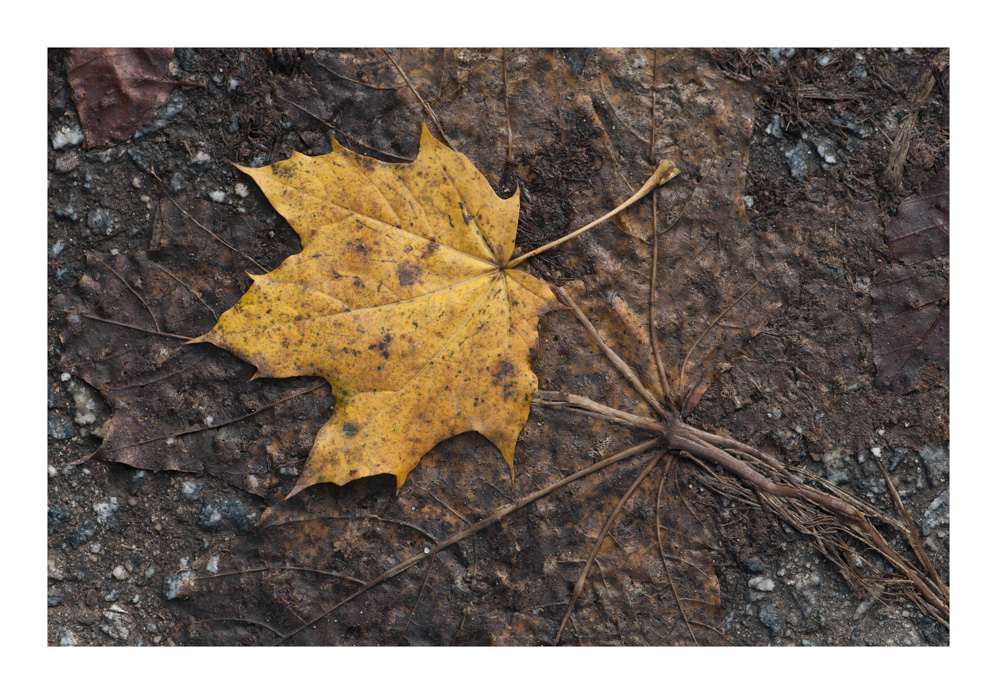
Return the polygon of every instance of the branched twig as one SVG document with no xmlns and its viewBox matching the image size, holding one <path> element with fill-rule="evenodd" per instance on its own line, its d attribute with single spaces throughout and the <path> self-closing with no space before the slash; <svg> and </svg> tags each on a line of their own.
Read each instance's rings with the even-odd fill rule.
<svg viewBox="0 0 997 694">
<path fill-rule="evenodd" d="M 586 468 L 560 480 L 517 501 L 501 507 L 487 517 L 437 544 L 427 552 L 423 552 L 410 557 L 384 572 L 344 599 L 340 601 L 305 624 L 277 640 L 271 645 L 279 645 L 327 617 L 334 611 L 374 587 L 405 571 L 420 562 L 496 523 L 501 521 L 516 511 L 568 484 L 634 455 L 638 455 L 654 448 L 660 444 L 660 439 L 653 439 L 604 459 Z"/>
<path fill-rule="evenodd" d="M 598 553 L 607 534 L 612 527 L 624 506 L 641 484 L 665 455 L 664 450 L 652 459 L 650 463 L 645 467 L 622 497 L 604 523 L 594 543 L 588 558 L 580 573 L 573 590 L 571 598 L 560 626 L 551 645 L 557 645 L 568 621 L 572 614 L 574 606 L 581 594 L 589 571 Z"/>
<path fill-rule="evenodd" d="M 564 289 L 555 285 L 551 289 L 572 309 L 579 321 L 613 365 L 630 383 L 634 388 L 661 417 L 668 419 L 670 416 L 661 405 L 645 387 L 631 367 L 609 346 L 570 296 Z"/>
<path fill-rule="evenodd" d="M 663 547 L 662 532 L 660 514 L 661 498 L 664 484 L 674 466 L 674 458 L 670 458 L 665 467 L 658 489 L 655 513 L 656 527 L 656 534 L 659 550 L 666 575 L 678 608 L 685 624 L 696 646 L 700 645 L 696 636 L 691 626 L 680 597 L 674 583 L 666 556 Z M 696 567 L 701 573 L 703 572 Z"/>
</svg>

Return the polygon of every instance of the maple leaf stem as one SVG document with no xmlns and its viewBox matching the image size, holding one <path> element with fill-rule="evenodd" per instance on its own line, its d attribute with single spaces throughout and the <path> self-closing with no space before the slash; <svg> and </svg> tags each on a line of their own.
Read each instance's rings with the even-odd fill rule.
<svg viewBox="0 0 997 694">
<path fill-rule="evenodd" d="M 584 226 L 552 242 L 510 260 L 503 269 L 512 269 L 524 261 L 559 245 L 610 219 L 644 197 L 658 186 L 670 180 L 680 173 L 675 164 L 669 160 L 663 160 L 645 184 L 628 199 L 616 208 L 608 213 Z"/>
</svg>

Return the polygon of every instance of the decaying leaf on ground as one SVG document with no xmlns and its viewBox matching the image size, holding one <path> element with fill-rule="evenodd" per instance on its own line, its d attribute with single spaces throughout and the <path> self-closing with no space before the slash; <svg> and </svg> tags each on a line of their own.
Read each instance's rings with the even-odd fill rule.
<svg viewBox="0 0 997 694">
<path fill-rule="evenodd" d="M 946 382 L 949 345 L 949 295 L 947 278 L 938 271 L 937 263 L 947 264 L 949 241 L 949 192 L 948 173 L 946 169 L 928 181 L 921 192 L 904 200 L 886 229 L 885 235 L 891 251 L 898 263 L 883 268 L 877 275 L 871 294 L 877 308 L 877 320 L 872 330 L 874 362 L 877 368 L 877 384 L 893 393 L 904 394 L 920 388 Z"/>
<path fill-rule="evenodd" d="M 153 117 L 156 107 L 166 100 L 175 84 L 166 78 L 167 64 L 174 54 L 171 48 L 81 48 L 70 50 L 67 60 L 67 76 L 83 129 L 86 148 L 106 147 L 126 140 L 133 136 L 137 129 Z"/>
</svg>

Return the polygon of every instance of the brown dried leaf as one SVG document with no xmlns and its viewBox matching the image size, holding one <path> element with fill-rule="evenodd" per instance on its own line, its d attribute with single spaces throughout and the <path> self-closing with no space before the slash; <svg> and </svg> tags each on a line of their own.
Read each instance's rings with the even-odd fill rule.
<svg viewBox="0 0 997 694">
<path fill-rule="evenodd" d="M 871 295 L 876 308 L 876 321 L 871 329 L 874 361 L 877 368 L 876 386 L 898 395 L 943 383 L 947 380 L 949 341 L 948 281 L 949 207 L 948 170 L 944 169 L 928 181 L 922 192 L 904 200 L 885 231 L 891 252 L 905 266 L 895 265 L 885 268 L 877 274 Z"/>
<path fill-rule="evenodd" d="M 905 268 L 890 268 L 879 273 L 871 293 L 877 309 L 877 320 L 872 329 L 874 362 L 877 368 L 877 386 L 896 394 L 904 394 L 925 386 L 937 385 L 939 379 L 930 370 L 941 369 L 947 373 L 949 344 L 948 286 L 946 277 L 930 274 L 924 274 Z M 928 368 L 922 380 L 921 371 Z"/>
<path fill-rule="evenodd" d="M 947 256 L 949 245 L 949 176 L 947 167 L 930 179 L 919 194 L 906 198 L 900 205 L 895 216 L 887 227 L 885 233 L 891 252 L 895 258 L 907 264 Z"/>
<path fill-rule="evenodd" d="M 137 128 L 152 118 L 158 105 L 165 101 L 174 85 L 165 78 L 166 67 L 173 54 L 173 48 L 83 48 L 70 50 L 66 60 L 67 76 L 85 137 L 85 148 L 108 147 L 127 140 L 135 134 Z"/>
</svg>

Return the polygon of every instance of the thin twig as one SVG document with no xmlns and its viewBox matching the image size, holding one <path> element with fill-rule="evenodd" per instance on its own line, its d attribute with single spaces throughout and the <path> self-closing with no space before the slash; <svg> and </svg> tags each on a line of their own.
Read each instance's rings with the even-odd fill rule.
<svg viewBox="0 0 997 694">
<path fill-rule="evenodd" d="M 230 576 L 238 576 L 246 574 L 285 570 L 286 571 L 292 571 L 305 572 L 342 579 L 361 585 L 364 585 L 364 581 L 353 576 L 334 571 L 324 570 L 308 567 L 289 565 L 277 565 L 275 566 L 253 567 L 253 568 L 195 576 L 190 577 L 191 580 L 205 580 Z"/>
<path fill-rule="evenodd" d="M 94 254 L 94 259 L 106 268 L 136 297 L 146 310 L 152 319 L 156 331 L 161 331 L 161 328 L 156 317 L 150 307 L 138 292 L 120 275 L 110 266 Z"/>
<path fill-rule="evenodd" d="M 221 428 L 255 416 L 261 413 L 296 397 L 310 393 L 328 385 L 323 381 L 313 387 L 301 390 L 279 399 L 250 413 L 220 423 L 202 427 L 194 428 L 155 437 L 119 446 L 105 451 L 108 453 L 136 447 L 155 442 Z"/>
<path fill-rule="evenodd" d="M 908 537 L 913 550 L 919 561 L 929 573 L 946 598 L 949 596 L 948 588 L 942 581 L 921 542 L 917 528 L 902 501 L 888 473 L 880 460 L 876 457 L 875 461 L 886 483 L 894 503 L 909 531 Z"/>
<path fill-rule="evenodd" d="M 444 140 L 448 146 L 456 151 L 456 149 L 447 136 L 441 124 L 434 111 L 418 92 L 404 71 L 387 50 L 385 47 L 381 49 L 401 75 L 411 90 L 433 121 Z"/>
<path fill-rule="evenodd" d="M 563 406 L 573 409 L 577 409 L 599 415 L 605 419 L 661 434 L 664 430 L 662 424 L 656 420 L 636 415 L 604 405 L 583 396 L 573 394 L 548 391 L 538 391 L 533 403 L 549 406 Z"/>
<path fill-rule="evenodd" d="M 668 419 L 672 418 L 644 386 L 632 368 L 612 350 L 567 292 L 562 288 L 555 285 L 551 288 L 572 310 L 584 327 L 613 365 L 631 384 L 652 408 L 663 418 Z"/>
<path fill-rule="evenodd" d="M 435 562 L 436 555 L 433 555 L 430 561 L 430 565 L 427 569 L 423 579 L 419 594 L 406 622 L 398 641 L 398 646 L 402 645 L 407 633 L 407 631 L 414 617 L 416 611 L 419 605 Z"/>
<path fill-rule="evenodd" d="M 685 374 L 689 360 L 694 351 L 705 337 L 727 313 L 735 307 L 758 285 L 762 282 L 776 269 L 787 262 L 784 260 L 776 264 L 767 271 L 720 313 L 707 327 L 694 342 L 687 352 L 680 369 L 679 378 L 679 391 L 684 393 L 686 385 Z"/>
<path fill-rule="evenodd" d="M 652 228 L 653 246 L 648 311 L 648 329 L 652 350 L 664 400 L 673 410 L 677 409 L 674 400 L 661 356 L 655 321 L 655 308 L 657 288 L 658 251 L 659 244 L 658 231 L 658 217 L 657 192 L 653 192 L 652 197 Z M 655 122 L 655 88 L 657 73 L 657 48 L 653 52 L 653 61 L 651 91 L 651 131 L 649 161 L 653 163 L 655 156 L 656 133 Z"/>
<path fill-rule="evenodd" d="M 670 458 L 665 467 L 657 492 L 657 499 L 655 512 L 656 526 L 656 535 L 663 566 L 664 566 L 669 583 L 681 615 L 692 638 L 696 646 L 700 645 L 696 636 L 692 629 L 672 577 L 663 546 L 661 521 L 660 514 L 661 500 L 664 484 L 670 473 L 674 467 L 674 458 Z"/>
<path fill-rule="evenodd" d="M 173 204 L 181 214 L 187 218 L 217 241 L 239 255 L 246 259 L 266 274 L 270 271 L 249 255 L 225 241 L 201 223 L 185 210 L 166 192 L 165 185 L 161 178 L 152 170 L 152 175 L 159 184 L 158 188 L 160 193 L 166 196 Z"/>
<path fill-rule="evenodd" d="M 188 336 L 179 335 L 171 333 L 142 328 L 134 325 L 123 323 L 81 312 L 81 311 L 57 308 L 50 308 L 49 310 L 75 315 L 92 320 L 106 323 L 154 335 L 173 338 L 188 341 L 195 339 Z"/>
<path fill-rule="evenodd" d="M 511 161 L 513 149 L 513 137 L 511 123 L 511 116 L 509 108 L 507 70 L 506 49 L 502 47 L 502 64 L 503 86 L 504 101 L 508 139 L 507 146 L 507 151 L 506 162 Z"/>
<path fill-rule="evenodd" d="M 599 534 L 594 542 L 588 558 L 579 575 L 574 587 L 570 601 L 559 628 L 551 645 L 557 645 L 572 614 L 574 606 L 579 598 L 584 587 L 587 575 L 598 553 L 607 534 L 612 527 L 626 503 L 644 480 L 661 460 L 666 453 L 662 451 L 652 459 L 650 463 L 644 468 L 616 505 L 610 515 L 603 524 Z"/>
</svg>

